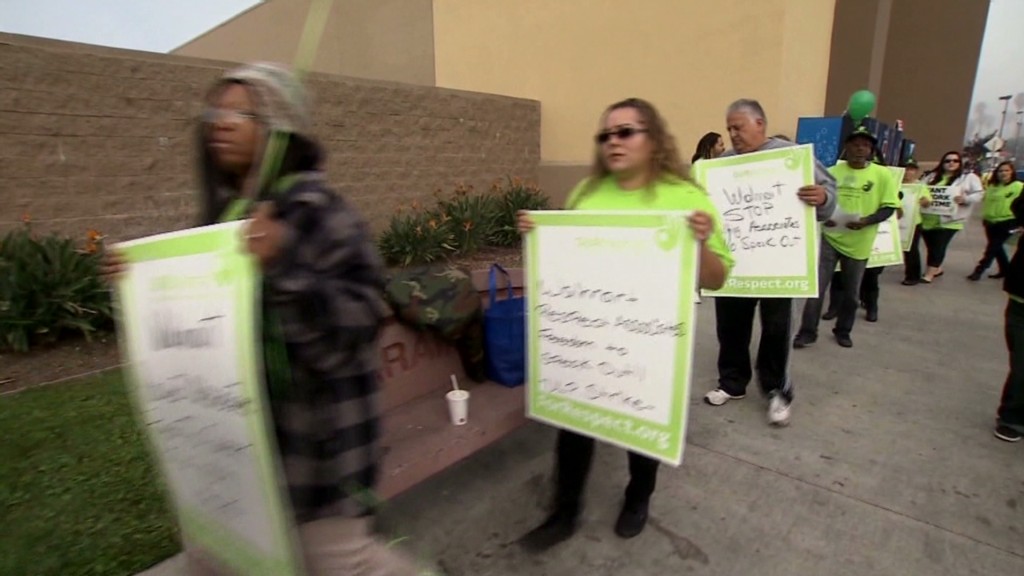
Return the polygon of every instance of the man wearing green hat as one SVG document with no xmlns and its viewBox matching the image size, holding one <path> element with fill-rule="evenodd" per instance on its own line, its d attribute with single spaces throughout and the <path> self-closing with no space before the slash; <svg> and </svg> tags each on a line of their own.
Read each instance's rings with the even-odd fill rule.
<svg viewBox="0 0 1024 576">
<path fill-rule="evenodd" d="M 855 288 L 842 291 L 838 317 L 833 332 L 838 344 L 843 347 L 852 347 L 851 333 L 858 308 L 858 292 L 877 232 L 877 226 L 888 219 L 900 205 L 898 197 L 898 186 L 887 167 L 872 162 L 877 139 L 865 126 L 859 125 L 845 139 L 846 162 L 828 169 L 837 181 L 837 212 L 824 226 L 819 265 L 819 298 L 806 300 L 800 329 L 793 343 L 794 348 L 804 348 L 816 342 L 823 299 L 838 263 L 844 286 Z"/>
</svg>

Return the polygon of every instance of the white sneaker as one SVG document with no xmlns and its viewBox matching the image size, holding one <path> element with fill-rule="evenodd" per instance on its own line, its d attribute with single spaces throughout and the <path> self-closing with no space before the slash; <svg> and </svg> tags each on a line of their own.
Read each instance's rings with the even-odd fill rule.
<svg viewBox="0 0 1024 576">
<path fill-rule="evenodd" d="M 731 400 L 736 400 L 744 398 L 746 394 L 736 395 L 731 395 L 720 388 L 717 388 L 708 392 L 704 397 L 705 402 L 713 406 L 720 406 Z"/>
<path fill-rule="evenodd" d="M 770 397 L 767 414 L 769 423 L 776 426 L 787 426 L 789 423 L 791 408 L 791 403 L 784 398 L 781 393 L 775 392 Z"/>
</svg>

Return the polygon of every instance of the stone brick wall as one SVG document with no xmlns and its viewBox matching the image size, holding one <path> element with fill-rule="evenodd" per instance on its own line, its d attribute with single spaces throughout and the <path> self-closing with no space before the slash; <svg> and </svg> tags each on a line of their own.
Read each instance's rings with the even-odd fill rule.
<svg viewBox="0 0 1024 576">
<path fill-rule="evenodd" d="M 195 221 L 195 169 L 196 119 L 202 108 L 200 97 L 229 63 L 107 49 L 0 34 L 0 235 L 28 215 L 40 230 L 55 230 L 77 237 L 94 228 L 117 240 L 188 227 Z M 397 207 L 417 199 L 429 203 L 435 190 L 463 183 L 485 192 L 495 179 L 510 175 L 536 181 L 540 154 L 540 105 L 536 101 L 418 86 L 316 75 L 308 80 L 316 111 L 316 130 L 328 153 L 328 175 L 339 191 L 352 198 L 379 232 Z"/>
</svg>

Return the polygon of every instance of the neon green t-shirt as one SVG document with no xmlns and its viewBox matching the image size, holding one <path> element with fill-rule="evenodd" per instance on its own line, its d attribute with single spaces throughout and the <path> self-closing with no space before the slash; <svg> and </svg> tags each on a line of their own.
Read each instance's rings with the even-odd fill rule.
<svg viewBox="0 0 1024 576">
<path fill-rule="evenodd" d="M 844 163 L 833 166 L 829 170 L 837 182 L 837 203 L 846 213 L 859 214 L 863 217 L 869 216 L 883 207 L 900 208 L 897 184 L 887 167 L 872 163 L 861 169 L 855 169 Z M 853 230 L 843 227 L 825 227 L 824 232 L 825 239 L 841 254 L 859 260 L 867 260 L 870 256 L 877 232 L 877 225 L 870 225 L 858 230 Z"/>
<path fill-rule="evenodd" d="M 1023 187 L 1024 189 L 1024 182 L 1016 181 L 1009 184 L 1003 185 L 991 185 L 986 189 L 983 204 L 983 220 L 990 222 L 1002 222 L 1015 219 L 1010 206 L 1012 203 L 1021 193 Z"/>
<path fill-rule="evenodd" d="M 727 272 L 733 268 L 734 260 L 726 242 L 723 230 L 721 215 L 706 192 L 694 184 L 673 178 L 661 180 L 654 185 L 653 189 L 623 190 L 612 177 L 606 177 L 593 189 L 588 192 L 583 192 L 588 180 L 581 181 L 570 194 L 566 203 L 566 209 L 574 210 L 639 211 L 689 211 L 698 210 L 711 214 L 715 223 L 714 230 L 706 242 L 707 247 L 720 258 Z"/>
</svg>

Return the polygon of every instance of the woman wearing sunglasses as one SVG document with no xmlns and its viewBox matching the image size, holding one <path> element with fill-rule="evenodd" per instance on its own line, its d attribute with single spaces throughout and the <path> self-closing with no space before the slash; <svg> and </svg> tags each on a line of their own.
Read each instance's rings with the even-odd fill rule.
<svg viewBox="0 0 1024 576">
<path fill-rule="evenodd" d="M 690 181 L 673 137 L 668 131 L 665 121 L 651 104 L 641 99 L 632 98 L 611 105 L 603 114 L 597 136 L 591 176 L 580 183 L 570 195 L 566 207 L 573 210 L 656 211 L 690 211 L 689 226 L 700 245 L 700 288 L 717 289 L 723 285 L 733 261 L 726 244 L 718 211 L 705 191 Z M 571 537 L 576 530 L 584 487 L 593 456 L 595 444 L 592 438 L 563 430 L 557 435 L 554 510 L 546 521 L 523 538 L 523 545 L 533 551 L 545 550 Z M 625 500 L 615 527 L 616 534 L 623 538 L 632 538 L 642 531 L 647 521 L 649 501 L 655 487 L 658 461 L 629 452 L 630 481 L 625 492 Z M 519 214 L 518 226 L 521 233 L 528 233 L 534 225 L 526 212 Z"/>
<path fill-rule="evenodd" d="M 923 214 L 921 228 L 927 254 L 927 269 L 920 282 L 930 283 L 936 278 L 945 274 L 942 267 L 948 246 L 953 238 L 964 226 L 964 220 L 944 222 L 942 217 L 934 214 Z M 954 200 L 960 206 L 974 204 L 982 198 L 983 187 L 978 176 L 964 169 L 963 160 L 959 152 L 951 151 L 943 155 L 942 164 L 933 171 L 927 183 L 932 186 L 951 186 L 957 191 Z"/>
</svg>

